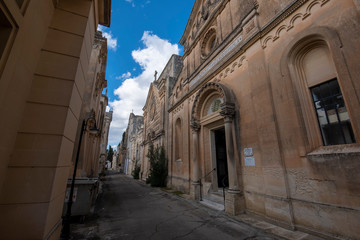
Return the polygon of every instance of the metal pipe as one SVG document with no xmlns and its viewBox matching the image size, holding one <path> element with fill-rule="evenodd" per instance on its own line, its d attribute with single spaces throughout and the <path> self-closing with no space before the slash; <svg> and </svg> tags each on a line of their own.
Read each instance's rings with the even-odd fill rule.
<svg viewBox="0 0 360 240">
<path fill-rule="evenodd" d="M 70 239 L 70 229 L 71 213 L 71 209 L 73 201 L 72 200 L 74 190 L 75 180 L 77 169 L 79 158 L 80 151 L 83 133 L 85 129 L 85 120 L 83 120 L 80 134 L 79 141 L 76 158 L 74 168 L 72 180 L 70 190 L 69 198 L 67 206 L 67 210 L 66 214 L 63 219 L 63 226 L 61 232 L 60 239 L 62 240 L 66 240 Z"/>
</svg>

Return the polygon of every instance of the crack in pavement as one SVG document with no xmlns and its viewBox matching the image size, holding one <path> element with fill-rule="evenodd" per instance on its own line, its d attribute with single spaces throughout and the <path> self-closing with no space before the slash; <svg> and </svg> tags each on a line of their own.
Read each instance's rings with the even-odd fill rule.
<svg viewBox="0 0 360 240">
<path fill-rule="evenodd" d="M 189 236 L 191 234 L 198 229 L 199 229 L 205 225 L 210 221 L 207 220 L 203 222 L 203 223 L 196 227 L 192 229 L 187 233 L 183 235 L 177 236 L 173 238 L 172 239 L 172 240 L 177 239 L 178 239 Z"/>
<path fill-rule="evenodd" d="M 158 233 L 158 227 L 162 224 L 171 220 L 173 220 L 180 216 L 179 214 L 177 215 L 176 215 L 172 217 L 165 219 L 156 224 L 155 228 L 155 232 L 154 232 L 150 235 L 149 239 L 153 239 L 151 238 Z"/>
</svg>

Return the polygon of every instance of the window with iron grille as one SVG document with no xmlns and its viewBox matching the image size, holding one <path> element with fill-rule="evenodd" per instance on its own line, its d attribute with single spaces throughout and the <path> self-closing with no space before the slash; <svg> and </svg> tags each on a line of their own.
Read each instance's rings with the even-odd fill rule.
<svg viewBox="0 0 360 240">
<path fill-rule="evenodd" d="M 312 97 L 316 112 L 320 129 L 322 135 L 323 145 L 329 145 L 348 144 L 355 143 L 354 135 L 350 121 L 350 118 L 347 110 L 345 104 L 337 79 L 334 79 L 316 86 L 310 88 Z"/>
</svg>

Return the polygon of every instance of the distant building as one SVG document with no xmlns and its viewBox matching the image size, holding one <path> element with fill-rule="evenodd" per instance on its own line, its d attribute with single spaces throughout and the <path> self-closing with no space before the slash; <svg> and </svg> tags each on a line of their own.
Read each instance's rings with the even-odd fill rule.
<svg viewBox="0 0 360 240">
<path fill-rule="evenodd" d="M 91 53 L 98 24 L 110 26 L 111 0 L 91 0 L 87 1 L 71 0 L 45 0 L 37 1 L 23 0 L 21 1 L 0 1 L 0 20 L 2 28 L 0 46 L 0 107 L 2 116 L 0 123 L 4 130 L 0 137 L 0 231 L 2 239 L 59 239 L 62 222 L 61 218 L 67 180 L 73 164 L 72 157 L 80 130 L 79 125 L 83 119 L 82 105 L 87 85 Z M 96 112 L 97 104 L 92 107 L 98 122 L 99 117 Z"/>
<path fill-rule="evenodd" d="M 114 151 L 112 162 L 111 169 L 114 170 L 119 171 L 120 169 L 119 155 L 120 143 Z"/>
<path fill-rule="evenodd" d="M 165 146 L 169 148 L 171 147 L 166 140 L 169 134 L 172 135 L 172 129 L 169 129 L 169 117 L 167 109 L 169 108 L 169 96 L 176 82 L 178 76 L 182 68 L 182 62 L 181 57 L 177 55 L 173 55 L 170 59 L 160 75 L 158 79 L 156 79 L 151 83 L 145 105 L 143 108 L 144 114 L 144 118 L 143 145 L 143 153 L 141 156 L 142 162 L 140 175 L 144 181 L 149 175 L 150 165 L 148 158 L 146 157 L 150 146 L 152 145 L 157 146 Z"/>
<path fill-rule="evenodd" d="M 113 111 L 108 111 L 110 112 L 106 112 L 104 117 L 103 126 L 101 137 L 100 152 L 100 162 L 99 160 L 100 168 L 100 172 L 104 171 L 104 163 L 106 162 L 107 156 L 108 134 L 109 136 L 110 123 L 111 125 L 112 119 Z M 103 98 L 106 99 L 106 103 L 108 99 L 107 96 L 103 95 Z"/>
<path fill-rule="evenodd" d="M 121 173 L 125 173 L 125 165 L 127 153 L 127 131 L 123 132 L 122 139 L 117 148 L 118 149 L 119 167 L 119 172 Z"/>
<path fill-rule="evenodd" d="M 124 167 L 123 168 L 124 174 L 131 175 L 134 169 L 135 165 L 141 165 L 140 158 L 141 153 L 142 155 L 142 135 L 144 120 L 144 116 L 138 116 L 132 113 L 131 113 L 129 117 L 128 127 L 127 127 L 125 135 L 126 140 L 121 142 L 124 142 L 123 149 L 123 156 L 122 158 Z"/>
</svg>

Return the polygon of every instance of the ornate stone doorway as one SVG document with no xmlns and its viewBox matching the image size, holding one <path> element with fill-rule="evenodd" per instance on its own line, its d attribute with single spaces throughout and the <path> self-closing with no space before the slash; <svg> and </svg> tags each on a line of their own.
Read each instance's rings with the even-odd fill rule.
<svg viewBox="0 0 360 240">
<path fill-rule="evenodd" d="M 235 97 L 231 90 L 221 83 L 209 82 L 202 87 L 198 92 L 195 98 L 191 114 L 192 142 L 192 159 L 191 163 L 192 167 L 192 185 L 190 193 L 193 199 L 199 199 L 200 192 L 206 194 L 210 188 L 202 189 L 200 185 L 206 178 L 211 169 L 217 168 L 216 174 L 212 174 L 211 190 L 216 191 L 222 186 L 222 181 L 228 188 L 226 195 L 225 208 L 226 212 L 235 215 L 244 210 L 244 200 L 243 191 L 240 182 L 238 171 L 240 172 L 240 161 L 234 150 L 239 148 L 234 141 L 238 133 L 235 128 L 234 121 L 237 110 L 235 106 Z M 206 156 L 206 152 L 211 152 L 211 157 Z M 228 177 L 228 182 L 226 182 L 226 174 Z M 210 163 L 213 167 L 208 167 Z M 211 164 L 208 160 L 211 159 Z"/>
</svg>

